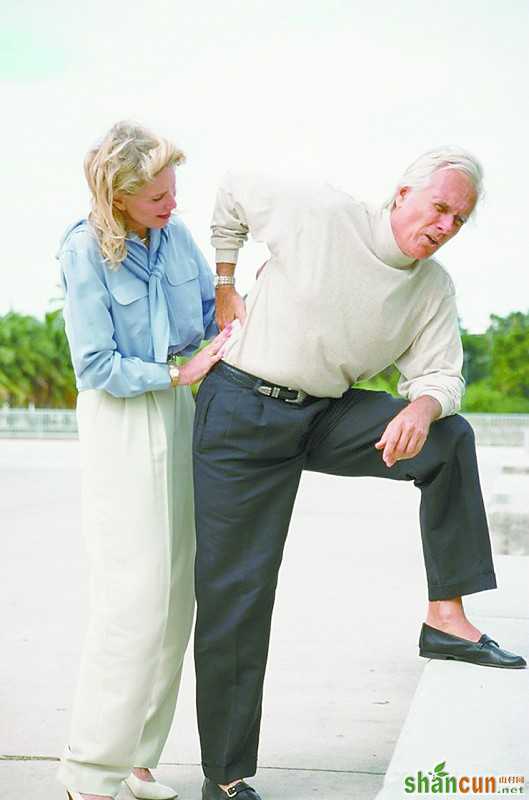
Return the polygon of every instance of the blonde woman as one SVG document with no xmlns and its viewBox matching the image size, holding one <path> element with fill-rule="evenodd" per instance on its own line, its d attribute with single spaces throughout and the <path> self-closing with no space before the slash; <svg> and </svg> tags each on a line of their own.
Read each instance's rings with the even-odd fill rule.
<svg viewBox="0 0 529 800">
<path fill-rule="evenodd" d="M 65 234 L 59 255 L 66 300 L 64 316 L 79 392 L 77 408 L 82 463 L 83 525 L 91 566 L 91 615 L 83 654 L 69 740 L 58 774 L 71 800 L 106 800 L 117 796 L 122 779 L 137 798 L 164 800 L 177 796 L 175 791 L 155 781 L 149 769 L 156 766 L 171 725 L 194 608 L 193 579 L 194 544 L 191 445 L 194 403 L 189 385 L 202 378 L 219 359 L 229 331 L 219 335 L 197 355 L 179 368 L 171 356 L 192 354 L 203 339 L 215 335 L 213 275 L 183 222 L 170 216 L 175 207 L 175 168 L 185 157 L 173 144 L 132 123 L 117 123 L 85 159 L 85 172 L 93 202 L 89 218 L 72 226 Z"/>
</svg>

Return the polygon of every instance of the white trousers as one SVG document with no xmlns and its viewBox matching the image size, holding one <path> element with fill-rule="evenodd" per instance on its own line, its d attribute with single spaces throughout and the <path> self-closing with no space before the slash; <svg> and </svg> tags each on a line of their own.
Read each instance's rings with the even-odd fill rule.
<svg viewBox="0 0 529 800">
<path fill-rule="evenodd" d="M 179 387 L 126 399 L 116 398 L 101 390 L 86 390 L 79 394 L 77 408 L 82 464 L 82 496 L 83 526 L 91 569 L 91 610 L 73 711 L 70 738 L 57 776 L 62 784 L 79 792 L 117 796 L 120 783 L 134 767 L 156 767 L 173 719 L 183 659 L 191 631 L 194 608 L 193 574 L 195 545 L 191 446 L 194 403 L 189 387 Z"/>
</svg>

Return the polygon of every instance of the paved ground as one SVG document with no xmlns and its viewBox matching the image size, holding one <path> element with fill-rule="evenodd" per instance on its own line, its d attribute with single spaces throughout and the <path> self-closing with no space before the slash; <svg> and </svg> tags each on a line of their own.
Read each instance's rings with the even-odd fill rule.
<svg viewBox="0 0 529 800">
<path fill-rule="evenodd" d="M 295 511 L 280 580 L 266 688 L 259 776 L 255 783 L 268 800 L 288 795 L 293 800 L 316 797 L 322 800 L 372 799 L 379 791 L 425 663 L 417 654 L 417 637 L 425 606 L 425 586 L 417 523 L 418 494 L 412 486 L 371 479 L 350 480 L 307 474 L 304 478 Z M 6 757 L 0 764 L 0 798 L 36 800 L 63 798 L 61 787 L 54 780 L 56 762 L 64 743 L 86 616 L 87 589 L 79 522 L 78 450 L 76 441 L 5 441 L 0 441 L 0 504 L 4 553 L 0 597 L 3 612 L 0 672 L 0 752 Z M 175 723 L 162 758 L 159 778 L 178 787 L 182 800 L 198 799 L 201 776 L 194 713 L 192 662 L 188 658 Z M 517 595 L 527 558 L 504 556 L 497 559 L 498 570 L 513 585 L 510 592 L 491 592 L 480 596 L 474 612 L 489 622 L 487 632 L 495 634 L 494 617 L 509 616 L 509 596 Z M 484 490 L 489 492 L 502 462 L 513 453 L 499 448 L 480 449 Z M 527 652 L 527 638 L 522 631 L 512 638 Z M 508 638 L 512 632 L 503 626 L 500 633 Z M 120 798 L 130 797 L 124 789 Z"/>
</svg>

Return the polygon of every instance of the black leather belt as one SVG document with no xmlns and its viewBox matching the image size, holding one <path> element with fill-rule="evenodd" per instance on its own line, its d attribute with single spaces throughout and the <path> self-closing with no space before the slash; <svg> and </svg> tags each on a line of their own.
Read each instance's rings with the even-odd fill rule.
<svg viewBox="0 0 529 800">
<path fill-rule="evenodd" d="M 221 361 L 214 370 L 225 374 L 227 378 L 241 385 L 252 389 L 259 394 L 288 403 L 296 405 L 304 405 L 316 400 L 321 399 L 307 394 L 306 392 L 288 387 L 276 385 L 258 377 L 250 374 Z"/>
</svg>

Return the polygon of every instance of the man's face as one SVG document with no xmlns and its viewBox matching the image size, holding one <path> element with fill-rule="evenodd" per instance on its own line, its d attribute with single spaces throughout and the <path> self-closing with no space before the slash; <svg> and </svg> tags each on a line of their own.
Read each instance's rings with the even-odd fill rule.
<svg viewBox="0 0 529 800">
<path fill-rule="evenodd" d="M 395 206 L 391 213 L 391 225 L 397 244 L 403 253 L 414 259 L 425 259 L 430 257 L 444 244 L 457 234 L 472 212 L 477 199 L 475 188 L 470 177 L 454 169 L 434 173 L 430 183 L 424 188 L 401 187 L 395 201 Z"/>
</svg>

